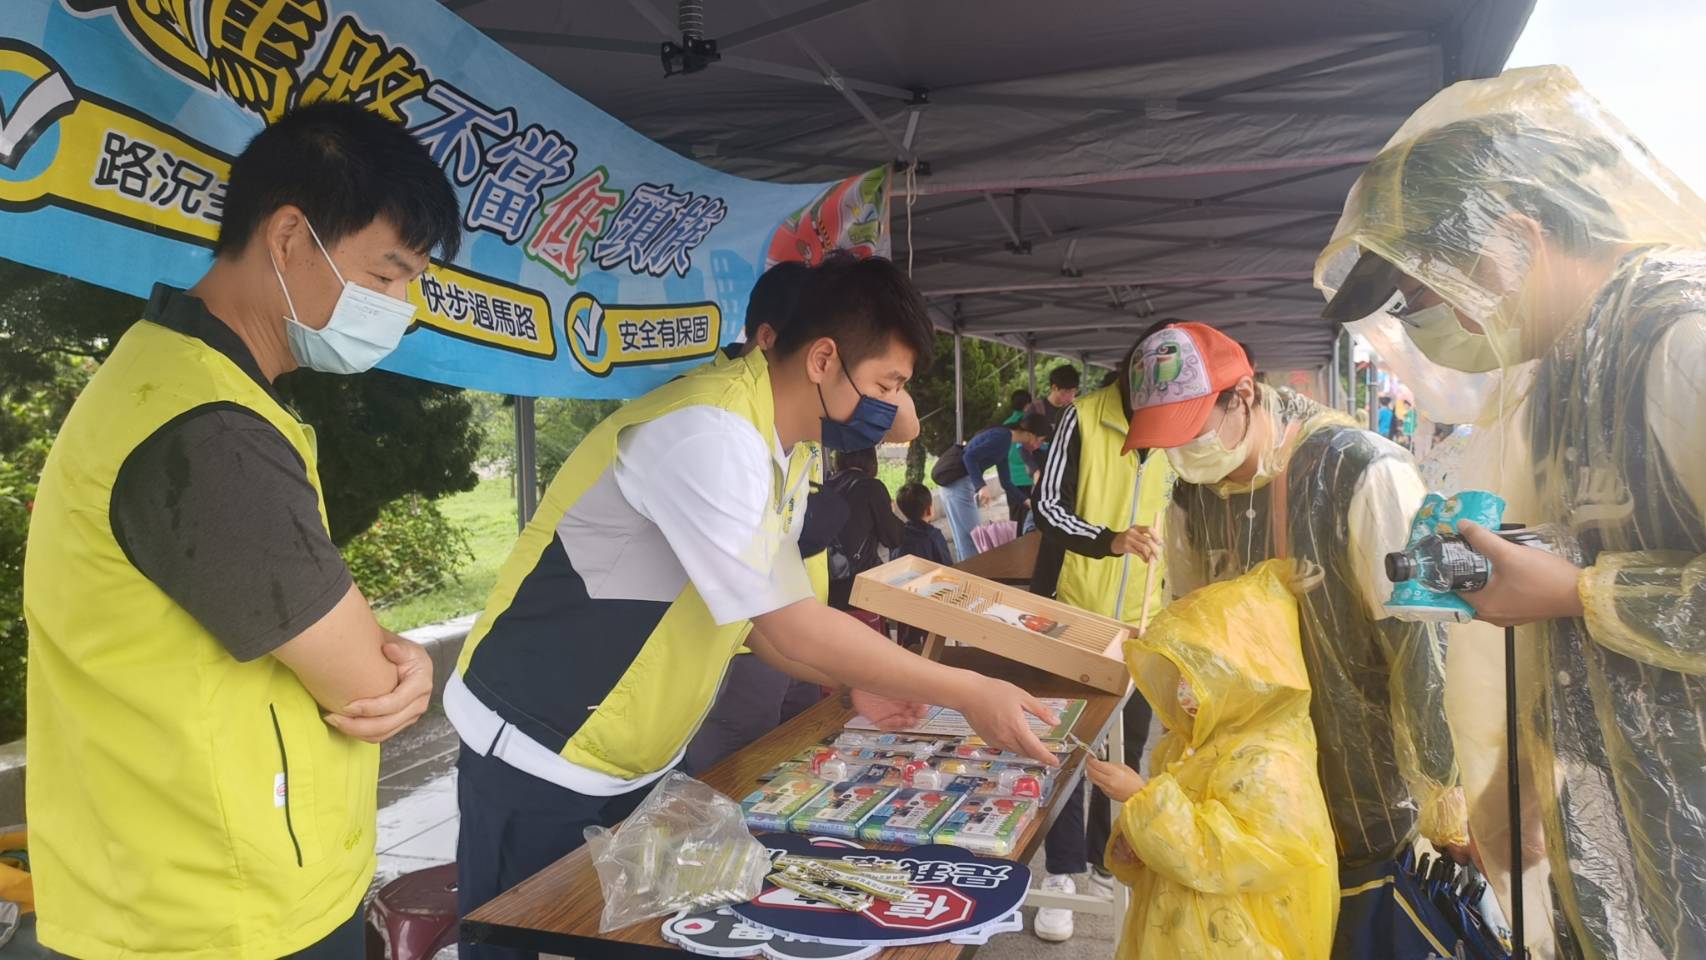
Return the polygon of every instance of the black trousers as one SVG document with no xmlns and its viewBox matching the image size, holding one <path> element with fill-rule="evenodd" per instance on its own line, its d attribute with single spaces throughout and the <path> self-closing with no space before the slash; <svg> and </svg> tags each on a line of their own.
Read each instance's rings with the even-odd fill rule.
<svg viewBox="0 0 1706 960">
<path fill-rule="evenodd" d="M 590 826 L 612 826 L 629 815 L 651 791 L 651 785 L 613 798 L 582 795 L 519 770 L 496 758 L 479 756 L 463 744 L 458 761 L 458 799 L 460 814 L 458 845 L 458 912 L 463 917 L 584 844 L 584 830 Z M 463 942 L 458 946 L 461 960 L 533 960 L 535 952 Z"/>
<path fill-rule="evenodd" d="M 365 953 L 364 910 L 359 906 L 354 915 L 317 943 L 287 956 L 280 960 L 363 960 Z"/>
<path fill-rule="evenodd" d="M 818 685 L 797 680 L 765 663 L 754 654 L 745 654 L 732 659 L 717 699 L 697 734 L 689 744 L 682 765 L 683 772 L 697 776 L 738 750 L 752 743 L 822 699 Z"/>
<path fill-rule="evenodd" d="M 1085 807 L 1086 780 L 1075 789 L 1045 839 L 1045 870 L 1051 874 L 1081 874 L 1091 865 L 1101 868 L 1106 847 L 1111 836 L 1112 824 L 1109 798 L 1098 788 L 1089 788 L 1091 809 L 1087 821 Z M 1134 692 L 1121 717 L 1124 742 L 1123 763 L 1138 770 L 1152 717 L 1152 708 L 1140 694 Z"/>
</svg>

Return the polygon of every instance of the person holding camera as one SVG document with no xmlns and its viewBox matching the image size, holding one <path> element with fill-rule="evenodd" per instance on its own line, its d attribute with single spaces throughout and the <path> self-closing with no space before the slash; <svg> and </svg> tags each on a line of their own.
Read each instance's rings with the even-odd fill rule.
<svg viewBox="0 0 1706 960">
<path fill-rule="evenodd" d="M 1358 178 L 1332 242 L 1317 263 L 1317 284 L 1331 296 L 1324 317 L 1397 333 L 1395 356 L 1419 351 L 1409 382 L 1442 386 L 1447 401 L 1482 387 L 1490 402 L 1476 434 L 1490 439 L 1488 485 L 1508 501 L 1507 520 L 1559 526 L 1577 540 L 1585 568 L 1464 523 L 1464 538 L 1492 562 L 1486 588 L 1462 595 L 1488 624 L 1517 626 L 1526 702 L 1520 754 L 1535 782 L 1523 794 L 1536 803 L 1549 861 L 1553 933 L 1562 957 L 1698 957 L 1706 954 L 1706 692 L 1706 445 L 1700 425 L 1706 402 L 1706 205 L 1594 101 L 1567 70 L 1550 66 L 1454 85 L 1420 108 Z M 1489 656 L 1458 641 L 1452 655 Z"/>
</svg>

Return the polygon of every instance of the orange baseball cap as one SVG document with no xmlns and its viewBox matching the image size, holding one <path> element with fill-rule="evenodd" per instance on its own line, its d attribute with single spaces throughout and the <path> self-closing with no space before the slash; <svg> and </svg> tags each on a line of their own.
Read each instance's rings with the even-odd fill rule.
<svg viewBox="0 0 1706 960">
<path fill-rule="evenodd" d="M 1200 433 L 1219 394 L 1254 372 L 1242 346 L 1214 328 L 1200 323 L 1178 323 L 1159 330 L 1136 345 L 1129 358 L 1129 388 L 1133 411 L 1124 450 L 1170 448 L 1186 445 Z"/>
</svg>

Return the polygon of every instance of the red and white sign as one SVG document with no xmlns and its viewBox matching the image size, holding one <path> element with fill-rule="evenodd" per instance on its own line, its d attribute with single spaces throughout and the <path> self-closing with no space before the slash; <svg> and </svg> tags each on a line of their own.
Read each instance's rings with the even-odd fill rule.
<svg viewBox="0 0 1706 960">
<path fill-rule="evenodd" d="M 970 898 L 954 889 L 938 887 L 918 887 L 902 902 L 875 901 L 861 912 L 877 925 L 891 929 L 927 932 L 966 923 L 971 919 L 976 905 Z"/>
</svg>

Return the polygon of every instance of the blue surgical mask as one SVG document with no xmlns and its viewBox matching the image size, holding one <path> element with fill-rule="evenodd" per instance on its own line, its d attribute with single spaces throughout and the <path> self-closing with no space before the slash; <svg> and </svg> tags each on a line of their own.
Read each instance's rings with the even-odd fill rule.
<svg viewBox="0 0 1706 960">
<path fill-rule="evenodd" d="M 275 260 L 273 266 L 291 313 L 285 318 L 288 345 L 300 366 L 333 374 L 351 374 L 368 370 L 396 348 L 411 324 L 415 310 L 414 305 L 348 281 L 343 277 L 310 224 L 309 232 L 343 288 L 325 327 L 316 329 L 301 323 L 281 272 Z"/>
<path fill-rule="evenodd" d="M 847 452 L 874 448 L 890 430 L 898 411 L 897 405 L 864 395 L 853 382 L 843 365 L 842 374 L 860 397 L 849 419 L 844 422 L 829 417 L 820 383 L 818 390 L 824 415 L 821 419 L 822 443 L 828 450 Z"/>
</svg>

